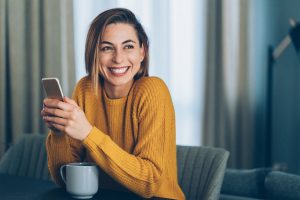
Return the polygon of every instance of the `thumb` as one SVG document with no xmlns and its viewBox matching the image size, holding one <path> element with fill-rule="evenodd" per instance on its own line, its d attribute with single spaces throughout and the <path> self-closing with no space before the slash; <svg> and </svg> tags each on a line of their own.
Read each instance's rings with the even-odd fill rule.
<svg viewBox="0 0 300 200">
<path fill-rule="evenodd" d="M 64 102 L 71 104 L 77 107 L 78 107 L 77 103 L 72 99 L 66 96 L 64 98 Z"/>
</svg>

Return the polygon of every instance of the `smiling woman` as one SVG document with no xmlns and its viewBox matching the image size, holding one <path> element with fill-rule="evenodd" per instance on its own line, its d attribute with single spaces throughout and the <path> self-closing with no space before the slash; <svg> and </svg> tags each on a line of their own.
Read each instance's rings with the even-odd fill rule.
<svg viewBox="0 0 300 200">
<path fill-rule="evenodd" d="M 112 190 L 121 190 L 130 191 L 147 198 L 153 197 L 173 199 L 186 199 L 178 183 L 177 172 L 175 118 L 175 112 L 169 91 L 165 83 L 160 78 L 148 76 L 148 64 L 149 50 L 148 38 L 142 26 L 133 13 L 129 9 L 115 8 L 103 12 L 94 19 L 87 35 L 85 58 L 88 75 L 79 81 L 73 94 L 73 99 L 65 97 L 63 101 L 48 99 L 43 100 L 45 107 L 42 111 L 43 118 L 46 124 L 51 130 L 48 135 L 47 142 L 48 164 L 52 176 L 57 183 L 63 185 L 58 172 L 62 165 L 73 162 L 94 162 L 100 167 L 100 187 Z"/>
<path fill-rule="evenodd" d="M 76 79 L 78 80 L 87 73 L 83 67 L 84 65 L 84 47 L 88 26 L 92 20 L 97 16 L 99 12 L 115 7 L 120 7 L 127 8 L 133 11 L 139 20 L 141 20 L 149 38 L 150 45 L 149 50 L 151 56 L 149 60 L 149 74 L 160 77 L 164 80 L 170 90 L 176 113 L 176 130 L 177 144 L 186 145 L 202 145 L 202 121 L 203 109 L 204 73 L 205 65 L 204 61 L 205 55 L 205 21 L 206 17 L 204 5 L 206 1 L 190 0 L 188 4 L 186 2 L 177 0 L 166 0 L 162 1 L 152 0 L 130 0 L 126 1 L 120 0 L 104 0 L 100 1 L 94 0 L 88 0 L 82 1 L 78 0 L 74 0 L 74 24 L 76 64 Z M 197 103 L 194 102 L 197 98 Z"/>
</svg>

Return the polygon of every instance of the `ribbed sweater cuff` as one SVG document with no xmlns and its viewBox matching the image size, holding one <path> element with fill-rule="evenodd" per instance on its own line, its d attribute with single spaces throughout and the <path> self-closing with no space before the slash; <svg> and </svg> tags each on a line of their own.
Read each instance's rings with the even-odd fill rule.
<svg viewBox="0 0 300 200">
<path fill-rule="evenodd" d="M 87 137 L 83 140 L 83 144 L 86 146 L 91 148 L 94 149 L 95 145 L 97 146 L 101 146 L 105 141 L 106 137 L 107 136 L 94 126 Z"/>
<path fill-rule="evenodd" d="M 131 174 L 136 171 L 136 165 L 132 165 L 132 162 L 133 156 L 129 154 L 122 149 L 116 144 L 112 142 L 111 138 L 95 127 L 93 127 L 91 131 L 84 141 L 83 139 L 83 145 L 97 157 L 96 160 L 100 161 L 103 165 L 107 165 L 107 160 L 111 160 L 115 164 L 121 168 L 131 171 L 126 173 Z M 101 156 L 101 152 L 102 154 L 107 156 Z M 105 167 L 108 167 L 108 168 L 105 169 L 109 169 L 109 165 Z M 102 149 L 100 153 L 99 149 Z M 117 173 L 116 171 L 113 173 Z"/>
</svg>

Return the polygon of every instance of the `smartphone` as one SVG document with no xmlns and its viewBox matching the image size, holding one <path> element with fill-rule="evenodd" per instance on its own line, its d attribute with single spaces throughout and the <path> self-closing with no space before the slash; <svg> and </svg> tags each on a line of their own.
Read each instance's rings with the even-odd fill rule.
<svg viewBox="0 0 300 200">
<path fill-rule="evenodd" d="M 47 98 L 55 99 L 59 99 L 59 100 L 63 101 L 63 94 L 58 78 L 42 78 L 42 83 L 47 96 Z"/>
</svg>

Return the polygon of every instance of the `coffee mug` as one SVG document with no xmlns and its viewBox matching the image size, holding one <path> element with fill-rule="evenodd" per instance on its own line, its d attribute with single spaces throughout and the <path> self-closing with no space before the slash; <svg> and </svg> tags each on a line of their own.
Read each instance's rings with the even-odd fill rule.
<svg viewBox="0 0 300 200">
<path fill-rule="evenodd" d="M 96 194 L 98 190 L 98 168 L 96 164 L 94 163 L 80 162 L 82 163 L 72 163 L 60 166 L 60 174 L 62 178 L 66 185 L 66 191 L 71 194 L 73 198 L 81 199 L 85 199 L 92 198 L 94 194 Z"/>
</svg>

